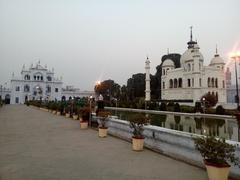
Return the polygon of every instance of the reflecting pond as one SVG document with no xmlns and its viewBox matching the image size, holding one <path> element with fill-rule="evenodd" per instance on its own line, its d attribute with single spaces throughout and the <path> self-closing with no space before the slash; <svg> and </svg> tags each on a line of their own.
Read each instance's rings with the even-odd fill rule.
<svg viewBox="0 0 240 180">
<path fill-rule="evenodd" d="M 202 117 L 199 115 L 195 117 L 193 116 L 182 115 L 166 114 L 152 114 L 148 113 L 150 116 L 151 121 L 151 125 L 153 125 L 165 128 L 192 133 L 199 134 L 214 135 L 212 136 L 222 137 L 226 139 L 227 139 L 240 142 L 239 137 L 240 136 L 239 127 L 237 121 L 234 119 L 221 119 L 205 117 Z M 114 110 L 110 110 L 112 114 L 113 115 L 118 117 L 118 119 L 124 120 L 128 120 L 128 117 L 133 114 L 135 114 L 138 112 L 133 112 Z"/>
</svg>

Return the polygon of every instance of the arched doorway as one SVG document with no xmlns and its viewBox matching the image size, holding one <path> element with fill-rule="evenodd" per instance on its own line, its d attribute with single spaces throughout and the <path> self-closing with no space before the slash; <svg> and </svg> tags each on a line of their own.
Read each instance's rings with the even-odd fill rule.
<svg viewBox="0 0 240 180">
<path fill-rule="evenodd" d="M 10 96 L 11 95 L 7 94 L 5 96 L 5 104 L 10 104 Z"/>
<path fill-rule="evenodd" d="M 66 99 L 66 97 L 64 96 L 62 96 L 62 101 L 65 101 Z"/>
<path fill-rule="evenodd" d="M 28 100 L 28 96 L 26 94 L 25 98 L 25 102 L 29 101 Z"/>
<path fill-rule="evenodd" d="M 34 99 L 39 100 L 41 100 L 43 92 L 42 87 L 38 85 L 33 88 L 33 93 Z"/>
</svg>

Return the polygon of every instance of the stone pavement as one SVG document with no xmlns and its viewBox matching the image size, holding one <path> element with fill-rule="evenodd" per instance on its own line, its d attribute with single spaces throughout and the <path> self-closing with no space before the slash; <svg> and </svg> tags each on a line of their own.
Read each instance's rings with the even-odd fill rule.
<svg viewBox="0 0 240 180">
<path fill-rule="evenodd" d="M 68 119 L 62 116 L 58 116 L 30 107 L 23 105 L 8 105 L 0 108 L 0 180 L 88 180 L 176 180 L 204 180 L 208 178 L 205 170 L 177 161 L 146 149 L 142 152 L 135 152 L 131 150 L 131 144 L 115 137 L 99 138 L 96 130 L 91 129 L 85 130 L 80 130 L 78 121 Z"/>
</svg>

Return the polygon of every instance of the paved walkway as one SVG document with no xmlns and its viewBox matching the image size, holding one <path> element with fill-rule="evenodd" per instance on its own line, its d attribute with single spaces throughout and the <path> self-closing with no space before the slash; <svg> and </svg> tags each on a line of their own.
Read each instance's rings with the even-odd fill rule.
<svg viewBox="0 0 240 180">
<path fill-rule="evenodd" d="M 207 179 L 207 175 L 205 171 L 196 167 L 177 161 L 146 149 L 142 152 L 135 152 L 131 150 L 131 144 L 125 141 L 109 136 L 106 138 L 98 138 L 97 131 L 91 129 L 85 130 L 80 130 L 79 126 L 79 122 L 60 116 L 55 115 L 22 105 L 8 105 L 0 109 L 0 180 L 70 180 L 74 179 L 79 180 L 165 180 L 203 180 Z"/>
</svg>

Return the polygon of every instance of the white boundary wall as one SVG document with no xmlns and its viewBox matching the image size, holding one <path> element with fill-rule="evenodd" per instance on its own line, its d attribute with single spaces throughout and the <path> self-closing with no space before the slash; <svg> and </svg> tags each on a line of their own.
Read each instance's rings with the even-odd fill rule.
<svg viewBox="0 0 240 180">
<path fill-rule="evenodd" d="M 168 156 L 200 167 L 204 167 L 201 155 L 199 153 L 196 149 L 195 151 L 194 143 L 192 139 L 193 134 L 190 133 L 177 131 L 160 127 L 148 125 L 146 126 L 144 131 L 145 139 L 144 146 L 148 148 L 161 153 Z M 108 126 L 109 128 L 108 132 L 112 135 L 126 140 L 131 141 L 132 131 L 129 126 L 129 122 L 118 119 L 111 118 L 108 122 Z M 240 178 L 240 168 L 236 167 L 237 166 L 232 166 L 230 172 L 230 176 L 236 178 Z M 229 143 L 234 144 L 238 144 L 236 155 L 240 158 L 240 143 L 232 141 L 226 141 Z"/>
</svg>

